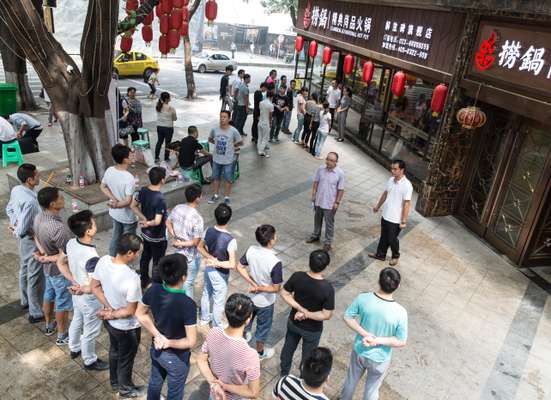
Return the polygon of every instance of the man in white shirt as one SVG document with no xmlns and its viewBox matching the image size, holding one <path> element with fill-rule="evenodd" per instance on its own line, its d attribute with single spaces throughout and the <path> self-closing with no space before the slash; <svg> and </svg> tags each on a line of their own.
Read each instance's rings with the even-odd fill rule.
<svg viewBox="0 0 551 400">
<path fill-rule="evenodd" d="M 268 142 L 270 132 L 272 124 L 272 114 L 274 110 L 273 97 L 273 92 L 269 90 L 266 94 L 266 98 L 260 102 L 259 106 L 260 112 L 258 127 L 258 136 L 257 147 L 258 155 L 261 156 L 270 157 L 267 151 L 269 149 Z"/>
<path fill-rule="evenodd" d="M 105 320 L 104 324 L 109 334 L 110 340 L 109 357 L 110 381 L 112 389 L 118 392 L 120 398 L 134 398 L 144 394 L 144 387 L 138 387 L 133 383 L 132 374 L 134 360 L 138 350 L 141 334 L 141 326 L 134 315 L 142 295 L 140 278 L 128 265 L 137 259 L 142 249 L 142 239 L 135 234 L 129 233 L 121 236 L 117 243 L 115 257 L 105 256 L 100 258 L 93 273 L 90 285 L 92 292 L 102 304 L 105 309 L 98 311 L 98 316 Z"/>
<path fill-rule="evenodd" d="M 331 122 L 330 131 L 332 128 L 333 123 L 335 116 L 335 112 L 339 104 L 341 97 L 341 90 L 340 90 L 336 80 L 333 80 L 330 87 L 327 90 L 327 100 L 329 104 L 329 108 L 331 115 Z"/>
<path fill-rule="evenodd" d="M 413 187 L 411 183 L 405 176 L 405 162 L 401 160 L 394 160 L 391 164 L 391 169 L 392 177 L 387 181 L 386 189 L 381 196 L 377 204 L 373 209 L 374 213 L 377 213 L 382 205 L 384 205 L 381 221 L 381 234 L 376 253 L 368 253 L 369 257 L 375 258 L 382 261 L 386 261 L 386 254 L 390 246 L 392 253 L 392 257 L 389 263 L 392 266 L 397 266 L 400 257 L 398 236 L 401 230 L 405 228 L 407 223 L 411 206 L 411 202 L 413 191 Z"/>
<path fill-rule="evenodd" d="M 15 131 L 14 127 L 5 119 L 2 117 L 0 117 L 0 146 L 5 143 L 9 143 L 20 137 L 21 137 L 21 135 Z"/>
</svg>

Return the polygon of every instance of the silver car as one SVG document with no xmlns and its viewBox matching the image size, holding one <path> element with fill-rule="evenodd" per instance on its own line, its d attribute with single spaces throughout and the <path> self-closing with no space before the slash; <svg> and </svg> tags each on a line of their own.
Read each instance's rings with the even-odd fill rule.
<svg viewBox="0 0 551 400">
<path fill-rule="evenodd" d="M 219 71 L 223 72 L 227 66 L 232 66 L 236 71 L 236 65 L 227 55 L 219 53 L 202 53 L 192 57 L 192 64 L 193 70 L 202 73 L 209 71 Z"/>
</svg>

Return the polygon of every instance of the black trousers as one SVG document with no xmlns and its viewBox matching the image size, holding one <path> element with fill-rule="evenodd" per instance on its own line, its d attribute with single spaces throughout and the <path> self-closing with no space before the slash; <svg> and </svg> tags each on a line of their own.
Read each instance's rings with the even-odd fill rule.
<svg viewBox="0 0 551 400">
<path fill-rule="evenodd" d="M 313 350 L 319 346 L 322 331 L 315 332 L 302 329 L 298 327 L 289 319 L 287 322 L 287 330 L 284 344 L 280 356 L 280 362 L 281 376 L 288 375 L 291 369 L 294 353 L 300 341 L 302 340 L 302 355 L 301 364 L 310 354 Z"/>
<path fill-rule="evenodd" d="M 255 142 L 257 142 L 258 138 L 258 129 L 259 117 L 259 113 L 257 116 L 256 112 L 254 113 L 253 114 L 253 121 L 251 129 L 252 139 Z"/>
<path fill-rule="evenodd" d="M 315 155 L 315 147 L 317 135 L 317 131 L 320 125 L 320 121 L 313 121 L 312 124 L 311 132 L 310 133 L 310 137 L 309 150 L 312 155 Z"/>
<path fill-rule="evenodd" d="M 167 241 L 155 242 L 144 240 L 143 243 L 143 251 L 140 260 L 140 278 L 142 287 L 144 288 L 152 281 L 156 283 L 163 283 L 157 268 L 158 261 L 165 255 L 167 247 Z M 152 272 L 152 278 L 149 277 L 149 265 L 152 259 L 153 263 Z"/>
<path fill-rule="evenodd" d="M 304 116 L 304 126 L 301 138 L 301 140 L 304 144 L 308 144 L 308 142 L 310 135 L 311 130 L 310 129 L 310 124 L 312 120 L 312 116 L 310 114 L 306 113 Z"/>
<path fill-rule="evenodd" d="M 270 132 L 270 140 L 278 140 L 278 138 L 283 120 L 283 115 L 279 116 L 273 116 L 272 121 L 272 126 Z"/>
<path fill-rule="evenodd" d="M 119 385 L 122 390 L 135 386 L 132 380 L 132 375 L 134 360 L 138 350 L 141 334 L 141 327 L 128 330 L 120 330 L 113 327 L 108 321 L 104 321 L 104 325 L 109 335 L 110 340 L 109 355 L 110 380 L 111 386 Z"/>
<path fill-rule="evenodd" d="M 388 221 L 381 217 L 381 234 L 377 249 L 377 257 L 386 258 L 386 254 L 390 246 L 392 253 L 392 258 L 400 258 L 399 245 L 399 241 L 398 236 L 401 230 L 399 223 L 393 223 Z"/>
<path fill-rule="evenodd" d="M 333 122 L 335 118 L 335 116 L 336 108 L 329 108 L 329 110 L 331 117 L 330 127 L 329 131 L 331 131 L 332 130 Z"/>
<path fill-rule="evenodd" d="M 167 161 L 169 160 L 169 150 L 167 150 L 167 146 L 171 143 L 174 131 L 174 128 L 170 127 L 157 126 L 157 130 L 158 140 L 155 149 L 155 160 L 159 159 L 160 151 L 164 141 L 165 145 L 165 149 L 164 160 Z"/>
</svg>

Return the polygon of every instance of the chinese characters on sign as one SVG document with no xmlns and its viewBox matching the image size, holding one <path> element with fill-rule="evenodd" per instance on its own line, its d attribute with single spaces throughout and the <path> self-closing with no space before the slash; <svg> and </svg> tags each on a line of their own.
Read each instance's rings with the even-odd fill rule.
<svg viewBox="0 0 551 400">
<path fill-rule="evenodd" d="M 311 27 L 319 29 L 328 29 L 333 32 L 340 33 L 344 35 L 366 40 L 368 40 L 371 32 L 372 20 L 371 16 L 357 15 L 353 15 L 332 11 L 327 8 L 323 8 L 315 5 L 312 9 Z"/>
<path fill-rule="evenodd" d="M 404 54 L 424 60 L 428 58 L 431 46 L 431 41 L 433 32 L 433 28 L 419 25 L 409 24 L 387 20 L 385 23 L 385 33 L 383 36 L 381 47 L 386 50 L 395 51 L 400 54 Z"/>
<path fill-rule="evenodd" d="M 542 70 L 545 64 L 544 56 L 545 52 L 545 47 L 535 48 L 532 44 L 524 52 L 523 49 L 523 44 L 519 41 L 511 40 L 510 44 L 508 39 L 506 40 L 502 46 L 502 50 L 499 54 L 499 65 L 505 68 L 511 69 L 516 68 L 520 71 L 524 71 L 533 72 L 534 76 L 538 76 Z M 548 80 L 551 76 L 551 67 L 550 65 L 547 74 Z M 523 50 L 523 54 L 521 57 L 521 52 Z"/>
</svg>

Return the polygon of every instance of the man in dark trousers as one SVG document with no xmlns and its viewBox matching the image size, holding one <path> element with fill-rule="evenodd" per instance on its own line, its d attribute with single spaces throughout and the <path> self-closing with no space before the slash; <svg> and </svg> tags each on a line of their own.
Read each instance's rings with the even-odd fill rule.
<svg viewBox="0 0 551 400">
<path fill-rule="evenodd" d="M 233 66 L 226 66 L 225 73 L 221 79 L 220 84 L 220 100 L 222 101 L 221 110 L 232 109 L 232 100 L 229 91 L 229 78 L 233 72 Z"/>
<path fill-rule="evenodd" d="M 254 96 L 253 121 L 251 130 L 252 134 L 252 141 L 257 144 L 258 136 L 258 125 L 260 117 L 260 109 L 259 107 L 260 103 L 264 98 L 264 96 L 267 91 L 267 84 L 264 82 L 262 82 L 259 89 L 254 92 Z"/>
<path fill-rule="evenodd" d="M 286 91 L 286 87 L 280 85 L 278 94 L 273 98 L 274 108 L 272 126 L 270 133 L 270 138 L 269 142 L 274 143 L 279 143 L 278 137 L 284 117 L 284 113 L 289 110 L 287 100 Z"/>
</svg>

